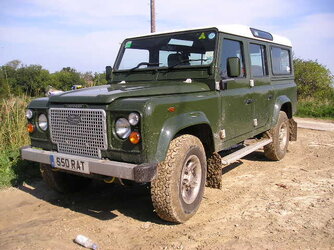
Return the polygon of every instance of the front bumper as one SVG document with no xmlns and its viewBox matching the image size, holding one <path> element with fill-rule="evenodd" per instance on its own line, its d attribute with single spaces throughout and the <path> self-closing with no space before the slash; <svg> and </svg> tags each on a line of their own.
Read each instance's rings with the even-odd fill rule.
<svg viewBox="0 0 334 250">
<path fill-rule="evenodd" d="M 149 182 L 153 180 L 156 175 L 157 168 L 157 164 L 139 164 L 141 165 L 127 163 L 108 160 L 104 160 L 78 156 L 62 154 L 55 152 L 47 151 L 33 148 L 29 146 L 21 147 L 21 159 L 47 164 L 51 164 L 50 156 L 60 155 L 61 156 L 65 156 L 88 162 L 89 168 L 91 174 L 97 174 L 110 177 L 114 177 L 131 180 L 141 183 L 145 182 Z"/>
</svg>

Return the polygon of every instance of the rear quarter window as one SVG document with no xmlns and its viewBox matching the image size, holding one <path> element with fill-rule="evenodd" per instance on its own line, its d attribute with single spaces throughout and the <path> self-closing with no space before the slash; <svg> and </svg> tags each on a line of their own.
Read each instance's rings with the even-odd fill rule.
<svg viewBox="0 0 334 250">
<path fill-rule="evenodd" d="M 285 49 L 277 47 L 272 47 L 271 50 L 272 70 L 273 74 L 276 75 L 290 75 L 291 73 L 291 58 L 290 51 L 287 49 Z"/>
</svg>

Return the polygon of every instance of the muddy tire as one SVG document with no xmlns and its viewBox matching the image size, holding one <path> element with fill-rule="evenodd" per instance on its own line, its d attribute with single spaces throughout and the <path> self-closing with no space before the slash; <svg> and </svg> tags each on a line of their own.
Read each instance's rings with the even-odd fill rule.
<svg viewBox="0 0 334 250">
<path fill-rule="evenodd" d="M 288 118 L 285 112 L 281 111 L 280 111 L 278 120 L 277 124 L 273 128 L 269 130 L 269 134 L 273 141 L 269 144 L 264 147 L 264 153 L 267 158 L 271 160 L 277 161 L 282 159 L 285 155 L 286 154 L 289 142 L 289 123 Z"/>
<path fill-rule="evenodd" d="M 90 184 L 91 180 L 91 179 L 75 175 L 68 174 L 63 172 L 57 171 L 52 170 L 51 166 L 46 164 L 40 164 L 40 169 L 42 177 L 46 184 L 50 187 L 56 191 L 60 193 L 68 193 L 78 191 L 83 188 Z"/>
<path fill-rule="evenodd" d="M 161 162 L 158 166 L 157 175 L 155 179 L 151 182 L 151 194 L 153 205 L 158 216 L 164 220 L 172 222 L 183 223 L 193 216 L 198 210 L 203 195 L 206 177 L 206 157 L 204 148 L 201 142 L 197 137 L 190 135 L 182 135 L 182 136 L 175 138 L 170 144 L 165 161 Z"/>
</svg>

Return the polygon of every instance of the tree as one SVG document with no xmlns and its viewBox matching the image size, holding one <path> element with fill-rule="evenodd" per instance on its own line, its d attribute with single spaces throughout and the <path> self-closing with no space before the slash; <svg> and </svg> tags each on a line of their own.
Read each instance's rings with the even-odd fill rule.
<svg viewBox="0 0 334 250">
<path fill-rule="evenodd" d="M 89 87 L 97 85 L 107 84 L 105 77 L 105 73 L 94 73 L 90 72 L 82 73 L 78 72 L 73 68 L 69 67 L 65 67 L 61 70 L 52 74 L 50 74 L 48 70 L 44 69 L 39 65 L 24 65 L 20 60 L 13 60 L 0 67 L 0 97 L 5 97 L 11 95 L 20 95 L 25 94 L 31 96 L 39 96 L 44 95 L 48 88 L 51 87 L 62 90 L 70 90 L 73 85 L 82 85 L 85 87 Z"/>
<path fill-rule="evenodd" d="M 94 85 L 103 85 L 107 84 L 106 75 L 105 73 L 99 73 L 95 72 L 94 75 Z"/>
<path fill-rule="evenodd" d="M 23 63 L 21 61 L 16 59 L 17 60 L 13 60 L 7 63 L 6 62 L 6 66 L 8 66 L 14 69 L 15 71 L 19 66 L 20 65 Z"/>
<path fill-rule="evenodd" d="M 52 76 L 52 80 L 50 85 L 54 87 L 55 88 L 63 90 L 70 90 L 73 85 L 81 85 L 85 84 L 85 81 L 80 77 L 80 73 L 78 73 L 75 69 L 68 67 L 64 68 L 61 71 L 53 73 Z"/>
<path fill-rule="evenodd" d="M 95 85 L 94 82 L 94 78 L 92 74 L 92 72 L 88 72 L 81 74 L 81 78 L 83 79 L 85 83 L 85 87 L 91 87 Z"/>
<path fill-rule="evenodd" d="M 295 82 L 296 80 L 298 94 L 299 98 L 304 99 L 310 98 L 323 99 L 329 99 L 334 98 L 334 91 L 331 85 L 333 80 L 333 76 L 330 71 L 330 70 L 316 61 L 310 60 L 305 60 L 297 58 L 294 60 Z"/>
<path fill-rule="evenodd" d="M 31 96 L 37 96 L 42 95 L 45 91 L 46 86 L 48 85 L 51 79 L 50 74 L 48 70 L 42 68 L 42 66 L 38 65 L 31 65 L 27 66 L 21 66 L 23 67 L 17 69 L 16 72 L 16 78 L 17 82 L 16 83 L 21 89 L 24 94 Z"/>
</svg>

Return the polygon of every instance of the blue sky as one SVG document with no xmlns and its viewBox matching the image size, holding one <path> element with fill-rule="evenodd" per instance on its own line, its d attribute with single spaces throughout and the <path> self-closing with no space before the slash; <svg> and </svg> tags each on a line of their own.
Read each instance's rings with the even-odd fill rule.
<svg viewBox="0 0 334 250">
<path fill-rule="evenodd" d="M 106 65 L 113 65 L 120 44 L 125 37 L 149 33 L 150 29 L 150 0 L 129 0 L 125 1 L 113 0 L 0 0 L 0 66 L 14 59 L 18 59 L 25 64 L 39 64 L 52 72 L 57 71 L 64 67 L 72 67 L 82 72 L 90 71 L 95 72 L 103 72 Z M 292 42 L 295 55 L 300 58 L 316 60 L 325 65 L 334 73 L 334 0 L 205 0 L 156 0 L 157 22 L 157 31 L 162 31 L 225 24 L 243 24 L 288 37 Z"/>
</svg>

